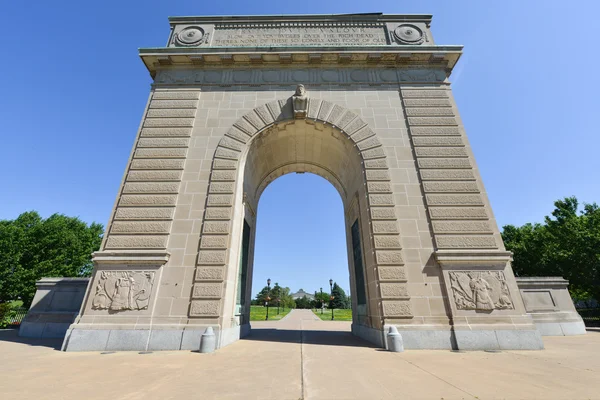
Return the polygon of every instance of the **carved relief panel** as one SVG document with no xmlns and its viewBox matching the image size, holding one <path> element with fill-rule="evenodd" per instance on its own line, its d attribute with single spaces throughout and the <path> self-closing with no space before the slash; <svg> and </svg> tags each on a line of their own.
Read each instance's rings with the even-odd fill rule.
<svg viewBox="0 0 600 400">
<path fill-rule="evenodd" d="M 450 286 L 454 300 L 455 305 L 458 310 L 467 310 L 488 311 L 510 309 L 514 309 L 513 303 L 505 277 L 504 272 L 500 271 L 449 271 Z"/>
<path fill-rule="evenodd" d="M 155 271 L 100 271 L 99 276 L 94 289 L 94 296 L 92 302 L 92 310 L 99 310 L 122 311 L 127 310 L 147 310 L 149 305 L 150 298 L 155 278 Z"/>
</svg>

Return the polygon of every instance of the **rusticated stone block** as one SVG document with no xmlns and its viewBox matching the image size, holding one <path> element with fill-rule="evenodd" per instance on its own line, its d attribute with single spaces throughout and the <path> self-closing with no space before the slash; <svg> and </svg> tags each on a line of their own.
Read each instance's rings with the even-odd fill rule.
<svg viewBox="0 0 600 400">
<path fill-rule="evenodd" d="M 257 131 L 257 128 L 255 127 L 246 120 L 242 118 L 241 118 L 234 123 L 234 127 L 245 133 L 249 136 L 253 136 Z"/>
<path fill-rule="evenodd" d="M 119 206 L 174 206 L 176 202 L 177 195 L 122 195 L 119 202 Z"/>
<path fill-rule="evenodd" d="M 419 157 L 468 157 L 468 154 L 465 147 L 415 147 L 415 154 Z"/>
<path fill-rule="evenodd" d="M 436 233 L 491 233 L 490 224 L 486 221 L 432 221 L 433 231 Z"/>
<path fill-rule="evenodd" d="M 213 169 L 216 170 L 220 170 L 218 169 L 225 170 L 235 170 L 237 167 L 237 161 L 231 160 L 219 159 L 215 159 L 213 162 Z"/>
<path fill-rule="evenodd" d="M 189 144 L 189 138 L 139 138 L 137 146 L 139 148 L 172 148 L 187 147 Z"/>
<path fill-rule="evenodd" d="M 173 217 L 175 208 L 171 207 L 152 208 L 124 207 L 119 207 L 116 211 L 115 216 L 115 220 L 121 220 L 140 219 L 144 220 L 163 219 L 171 220 Z"/>
<path fill-rule="evenodd" d="M 220 140 L 219 145 L 232 150 L 241 151 L 244 147 L 246 145 L 236 140 L 227 136 L 225 136 Z"/>
<path fill-rule="evenodd" d="M 413 315 L 411 307 L 410 301 L 391 301 L 387 300 L 383 302 L 383 313 L 384 317 L 407 318 L 411 318 Z"/>
<path fill-rule="evenodd" d="M 351 122 L 356 118 L 356 114 L 350 111 L 346 111 L 344 115 L 337 121 L 335 125 L 343 129 Z"/>
<path fill-rule="evenodd" d="M 200 250 L 198 256 L 198 264 L 205 265 L 224 265 L 226 261 L 226 250 Z"/>
<path fill-rule="evenodd" d="M 273 117 L 266 106 L 262 105 L 255 109 L 256 112 L 264 122 L 265 124 L 269 125 L 273 123 L 274 121 Z"/>
<path fill-rule="evenodd" d="M 194 118 L 146 118 L 144 122 L 144 127 L 193 127 Z"/>
<path fill-rule="evenodd" d="M 426 193 L 444 192 L 467 193 L 478 193 L 479 189 L 476 182 L 462 181 L 460 182 L 423 182 L 423 188 Z"/>
<path fill-rule="evenodd" d="M 397 250 L 396 251 L 386 250 L 376 250 L 376 260 L 378 264 L 383 265 L 403 265 L 403 260 L 402 256 L 401 251 Z"/>
<path fill-rule="evenodd" d="M 392 193 L 392 190 L 391 183 L 387 182 L 368 182 L 367 185 L 367 191 L 370 193 Z"/>
<path fill-rule="evenodd" d="M 266 125 L 264 121 L 253 111 L 251 111 L 251 112 L 245 115 L 244 114 L 244 119 L 247 121 L 257 129 L 257 131 L 263 129 Z"/>
<path fill-rule="evenodd" d="M 351 136 L 351 138 L 355 143 L 366 139 L 375 135 L 375 133 L 372 129 L 367 126 L 366 126 L 361 129 Z"/>
<path fill-rule="evenodd" d="M 129 221 L 114 221 L 111 227 L 111 234 L 129 234 L 138 233 L 145 234 L 162 233 L 166 234 L 169 233 L 171 222 L 169 221 L 145 221 L 141 222 Z"/>
<path fill-rule="evenodd" d="M 376 158 L 380 158 L 385 157 L 385 153 L 382 147 L 379 147 L 367 150 L 361 152 L 362 157 L 366 160 Z"/>
<path fill-rule="evenodd" d="M 233 170 L 216 170 L 212 172 L 211 176 L 211 180 L 214 181 L 235 181 L 237 171 Z"/>
<path fill-rule="evenodd" d="M 396 217 L 394 208 L 388 207 L 371 207 L 371 215 L 372 219 L 376 220 L 395 219 Z"/>
<path fill-rule="evenodd" d="M 388 168 L 387 161 L 385 158 L 381 158 L 377 159 L 364 160 L 364 165 L 366 169 L 381 169 Z"/>
<path fill-rule="evenodd" d="M 178 193 L 179 187 L 179 182 L 146 182 L 148 183 L 129 182 L 124 185 L 123 193 Z"/>
<path fill-rule="evenodd" d="M 411 117 L 416 116 L 454 116 L 453 108 L 406 108 L 406 115 Z"/>
<path fill-rule="evenodd" d="M 381 283 L 380 286 L 381 294 L 382 298 L 386 299 L 401 298 L 409 298 L 408 290 L 405 284 L 397 283 Z"/>
<path fill-rule="evenodd" d="M 133 159 L 130 168 L 133 169 L 146 170 L 150 170 L 169 169 L 174 170 L 183 169 L 185 160 L 183 159 Z"/>
<path fill-rule="evenodd" d="M 309 99 L 309 103 L 308 107 L 307 118 L 313 119 L 317 119 L 318 113 L 321 106 L 322 100 L 318 99 Z"/>
<path fill-rule="evenodd" d="M 440 169 L 447 168 L 449 169 L 454 168 L 471 168 L 470 162 L 468 158 L 459 158 L 453 159 L 433 158 L 429 159 L 427 158 L 421 158 L 417 160 L 419 168 L 430 169 Z"/>
<path fill-rule="evenodd" d="M 393 195 L 389 194 L 369 194 L 369 204 L 372 206 L 393 206 L 394 202 Z"/>
<path fill-rule="evenodd" d="M 459 128 L 457 126 L 449 127 L 425 126 L 427 127 L 411 127 L 410 130 L 411 135 L 416 136 L 420 135 L 447 136 L 459 136 L 460 134 Z"/>
<path fill-rule="evenodd" d="M 205 215 L 205 219 L 208 220 L 227 220 L 231 218 L 231 212 L 232 208 L 228 207 L 210 207 L 206 209 Z"/>
<path fill-rule="evenodd" d="M 215 153 L 215 157 L 220 158 L 235 160 L 239 159 L 241 153 L 238 151 L 227 149 L 222 147 L 218 147 Z"/>
<path fill-rule="evenodd" d="M 318 115 L 317 119 L 322 121 L 326 121 L 326 119 L 333 107 L 333 103 L 332 103 L 328 101 L 322 101 L 320 109 Z"/>
<path fill-rule="evenodd" d="M 198 102 L 195 100 L 152 100 L 150 103 L 149 108 L 154 109 L 168 109 L 172 108 L 177 109 L 192 108 L 196 108 Z"/>
<path fill-rule="evenodd" d="M 399 233 L 398 225 L 396 221 L 374 221 L 372 225 L 373 229 L 373 233 L 378 234 L 395 234 Z"/>
<path fill-rule="evenodd" d="M 247 143 L 250 137 L 249 135 L 233 126 L 228 131 L 225 135 L 243 143 Z"/>
<path fill-rule="evenodd" d="M 141 137 L 187 137 L 191 136 L 192 128 L 144 128 L 141 132 Z"/>
<path fill-rule="evenodd" d="M 166 235 L 136 235 L 132 236 L 118 235 L 110 235 L 107 240 L 105 248 L 108 249 L 137 249 L 141 248 L 146 249 L 162 249 L 166 248 L 168 236 Z"/>
<path fill-rule="evenodd" d="M 497 248 L 497 244 L 493 236 L 457 236 L 453 235 L 449 236 L 443 235 L 437 235 L 435 238 L 438 248 L 442 249 L 447 248 L 470 248 L 474 249 L 491 248 Z"/>
<path fill-rule="evenodd" d="M 421 180 L 475 180 L 475 177 L 473 171 L 469 169 L 457 170 L 430 170 L 424 169 L 419 171 L 421 176 Z"/>
<path fill-rule="evenodd" d="M 220 298 L 222 294 L 222 283 L 197 283 L 193 285 L 193 289 L 192 298 Z"/>
<path fill-rule="evenodd" d="M 207 235 L 203 235 L 200 242 L 200 248 L 215 249 L 226 249 L 229 241 L 229 235 L 213 235 L 209 236 Z"/>
<path fill-rule="evenodd" d="M 353 135 L 360 129 L 367 125 L 360 117 L 358 117 L 353 120 L 344 128 L 344 132 L 348 135 Z"/>
<path fill-rule="evenodd" d="M 439 205 L 447 205 L 451 206 L 462 205 L 483 205 L 483 198 L 479 195 L 465 195 L 461 194 L 457 195 L 430 195 L 426 195 L 427 204 L 432 206 Z"/>
<path fill-rule="evenodd" d="M 203 234 L 229 234 L 230 225 L 229 221 L 206 221 L 203 226 Z"/>
<path fill-rule="evenodd" d="M 375 249 L 401 249 L 400 237 L 397 235 L 375 235 L 374 238 Z"/>
<path fill-rule="evenodd" d="M 402 97 L 405 98 L 447 98 L 448 96 L 446 90 L 432 89 L 423 89 L 419 90 L 402 90 Z"/>
<path fill-rule="evenodd" d="M 219 315 L 220 307 L 220 301 L 216 300 L 192 300 L 190 308 L 190 317 L 215 317 Z"/>
<path fill-rule="evenodd" d="M 200 266 L 196 268 L 195 281 L 218 281 L 223 280 L 224 268 L 222 267 L 208 267 Z"/>
<path fill-rule="evenodd" d="M 429 207 L 429 212 L 431 219 L 487 219 L 488 215 L 484 207 L 461 207 L 457 208 L 445 207 Z"/>
<path fill-rule="evenodd" d="M 207 204 L 209 206 L 232 206 L 233 204 L 233 195 L 222 195 L 210 194 L 208 195 Z"/>
<path fill-rule="evenodd" d="M 379 279 L 382 281 L 405 281 L 407 280 L 405 271 L 404 267 L 400 266 L 391 266 L 389 267 L 383 266 L 378 267 Z"/>
<path fill-rule="evenodd" d="M 345 109 L 339 105 L 335 104 L 332 110 L 327 118 L 326 122 L 328 122 L 333 125 L 334 125 L 337 120 L 341 117 Z"/>
<path fill-rule="evenodd" d="M 152 99 L 159 100 L 198 100 L 200 92 L 196 91 L 157 91 L 153 93 Z"/>
<path fill-rule="evenodd" d="M 451 103 L 449 99 L 439 98 L 427 98 L 423 99 L 404 99 L 404 103 L 406 107 L 450 107 Z"/>
<path fill-rule="evenodd" d="M 134 154 L 134 158 L 138 159 L 143 158 L 185 158 L 187 152 L 187 148 L 142 148 L 136 150 Z"/>
<path fill-rule="evenodd" d="M 390 175 L 388 170 L 367 170 L 365 171 L 366 179 L 369 181 L 390 181 Z"/>
<path fill-rule="evenodd" d="M 381 146 L 381 143 L 377 137 L 372 137 L 370 138 L 357 143 L 357 148 L 361 151 L 369 149 L 376 147 Z"/>
<path fill-rule="evenodd" d="M 209 193 L 233 193 L 234 191 L 234 182 L 211 182 L 209 189 Z"/>
<path fill-rule="evenodd" d="M 135 171 L 130 171 L 127 177 L 127 181 L 131 182 L 132 181 L 180 181 L 182 176 L 182 170 L 163 170 L 151 171 L 137 170 Z"/>
<path fill-rule="evenodd" d="M 146 117 L 157 118 L 195 118 L 196 109 L 149 109 Z"/>
<path fill-rule="evenodd" d="M 414 147 L 425 147 L 429 146 L 433 147 L 440 146 L 462 146 L 464 145 L 463 141 L 461 137 L 455 137 L 449 136 L 451 137 L 413 137 L 412 139 Z"/>
</svg>

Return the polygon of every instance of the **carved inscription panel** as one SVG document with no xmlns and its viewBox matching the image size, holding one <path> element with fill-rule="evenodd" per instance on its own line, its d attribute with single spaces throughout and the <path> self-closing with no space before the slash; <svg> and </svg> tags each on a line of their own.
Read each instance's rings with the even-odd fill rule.
<svg viewBox="0 0 600 400">
<path fill-rule="evenodd" d="M 451 288 L 455 303 L 458 310 L 469 310 L 488 311 L 506 309 L 514 309 L 514 307 L 503 271 L 450 271 L 449 275 Z"/>
<path fill-rule="evenodd" d="M 92 303 L 92 309 L 101 310 L 121 311 L 126 310 L 147 310 L 152 289 L 154 283 L 155 275 L 155 271 L 101 271 L 99 279 L 94 290 L 94 297 Z"/>
<path fill-rule="evenodd" d="M 233 28 L 226 26 L 222 27 L 216 26 L 211 46 L 241 47 L 256 46 L 348 46 L 387 45 L 385 32 L 382 26 L 362 24 L 365 26 L 342 25 L 338 26 L 328 26 L 324 24 L 324 26 L 270 26 L 257 28 L 251 27 L 239 27 Z"/>
</svg>

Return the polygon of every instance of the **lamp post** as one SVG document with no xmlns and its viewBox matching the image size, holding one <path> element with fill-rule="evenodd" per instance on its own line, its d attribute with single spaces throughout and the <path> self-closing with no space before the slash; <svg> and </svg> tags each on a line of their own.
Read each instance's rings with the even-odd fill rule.
<svg viewBox="0 0 600 400">
<path fill-rule="evenodd" d="M 268 320 L 269 316 L 269 301 L 271 300 L 270 297 L 270 288 L 271 278 L 267 279 L 268 292 L 267 293 L 266 304 L 267 308 L 266 313 L 266 320 Z"/>
<path fill-rule="evenodd" d="M 323 305 L 324 306 L 323 302 L 323 298 L 322 294 L 323 294 L 322 290 L 322 286 L 320 289 L 321 297 L 320 295 L 321 303 L 321 314 L 323 314 L 323 307 L 324 309 Z"/>
<path fill-rule="evenodd" d="M 330 300 L 331 316 L 331 320 L 334 320 L 333 302 L 334 297 L 332 293 L 332 288 L 333 280 L 331 279 L 329 280 L 330 286 Z"/>
<path fill-rule="evenodd" d="M 277 298 L 278 307 L 277 310 L 277 315 L 279 315 L 280 302 L 280 298 Z"/>
</svg>

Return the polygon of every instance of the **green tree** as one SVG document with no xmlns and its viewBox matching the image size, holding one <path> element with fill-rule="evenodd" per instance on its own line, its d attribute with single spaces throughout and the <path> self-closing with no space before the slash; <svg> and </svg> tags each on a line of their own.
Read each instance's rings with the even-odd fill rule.
<svg viewBox="0 0 600 400">
<path fill-rule="evenodd" d="M 590 297 L 600 300 L 600 209 L 597 204 L 584 204 L 582 210 L 578 213 L 579 203 L 575 197 L 568 197 L 554 202 L 555 208 L 551 216 L 546 216 L 543 224 L 526 224 L 520 227 L 508 225 L 503 228 L 502 236 L 507 249 L 513 252 L 513 268 L 517 276 L 561 276 L 570 281 L 570 291 L 573 297 L 579 300 L 584 300 Z"/>
<path fill-rule="evenodd" d="M 80 277 L 89 276 L 92 269 L 91 254 L 99 249 L 102 239 L 103 228 L 101 224 L 93 223 L 89 225 L 77 218 L 56 214 L 44 219 L 35 211 L 30 211 L 22 214 L 14 220 L 0 220 L 0 302 L 21 299 L 27 308 L 30 304 L 36 291 L 35 282 L 43 277 Z"/>
<path fill-rule="evenodd" d="M 327 308 L 329 305 L 330 294 L 325 292 L 321 293 L 322 292 L 317 292 L 315 291 L 314 309 L 315 308 L 321 308 L 321 304 L 324 304 Z"/>
<path fill-rule="evenodd" d="M 256 300 L 252 301 L 255 304 L 264 306 L 267 300 L 267 296 L 270 297 L 269 306 L 277 306 L 277 299 L 280 299 L 280 306 L 287 308 L 295 308 L 295 303 L 290 293 L 290 287 L 281 287 L 278 283 L 274 283 L 276 284 L 270 289 L 265 285 L 256 296 Z"/>
<path fill-rule="evenodd" d="M 345 309 L 350 308 L 347 297 L 344 290 L 336 283 L 333 283 L 332 294 L 334 298 L 331 303 L 332 307 L 338 309 Z"/>
<path fill-rule="evenodd" d="M 304 297 L 295 299 L 295 305 L 297 309 L 308 309 L 312 308 L 312 303 L 310 299 L 309 300 L 307 296 L 302 296 Z"/>
</svg>

